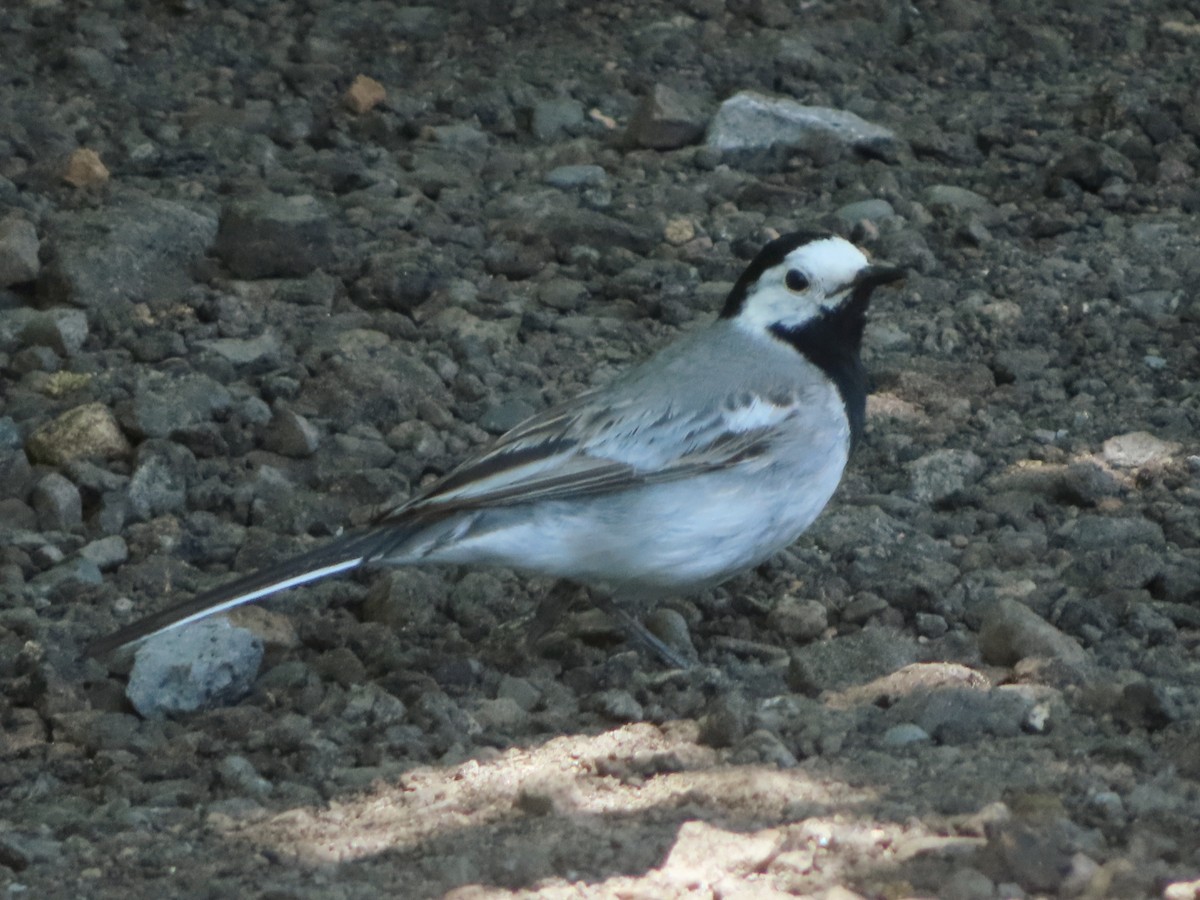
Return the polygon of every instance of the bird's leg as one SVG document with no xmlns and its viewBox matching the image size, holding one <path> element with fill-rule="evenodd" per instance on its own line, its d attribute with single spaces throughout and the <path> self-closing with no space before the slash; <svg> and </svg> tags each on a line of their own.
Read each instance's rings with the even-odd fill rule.
<svg viewBox="0 0 1200 900">
<path fill-rule="evenodd" d="M 529 626 L 528 637 L 530 644 L 534 645 L 561 622 L 565 612 L 578 601 L 577 595 L 582 589 L 578 586 L 561 579 L 555 582 L 540 601 Z"/>
<path fill-rule="evenodd" d="M 669 667 L 680 669 L 691 668 L 691 663 L 646 628 L 639 619 L 629 613 L 615 600 L 607 594 L 597 591 L 592 593 L 592 600 L 598 608 L 623 626 L 629 636 L 649 650 Z"/>
<path fill-rule="evenodd" d="M 609 595 L 599 590 L 588 590 L 561 579 L 553 585 L 539 604 L 529 627 L 528 639 L 533 646 L 560 623 L 565 612 L 578 602 L 578 592 L 585 589 L 593 605 L 606 615 L 624 631 L 628 637 L 649 651 L 662 662 L 671 668 L 686 669 L 692 665 L 687 659 L 651 632 L 633 615 Z"/>
</svg>

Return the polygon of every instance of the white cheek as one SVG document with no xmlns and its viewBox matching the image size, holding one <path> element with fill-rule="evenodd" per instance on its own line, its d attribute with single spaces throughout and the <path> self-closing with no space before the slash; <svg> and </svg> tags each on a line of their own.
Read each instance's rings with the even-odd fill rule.
<svg viewBox="0 0 1200 900">
<path fill-rule="evenodd" d="M 748 296 L 742 311 L 737 318 L 738 324 L 752 332 L 764 331 L 777 324 L 786 327 L 800 326 L 821 312 L 811 290 L 800 293 L 792 292 L 781 285 L 768 287 L 763 287 Z"/>
</svg>

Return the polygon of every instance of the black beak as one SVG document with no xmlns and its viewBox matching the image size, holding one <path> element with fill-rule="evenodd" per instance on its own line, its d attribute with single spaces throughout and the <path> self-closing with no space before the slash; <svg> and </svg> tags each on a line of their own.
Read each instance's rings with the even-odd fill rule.
<svg viewBox="0 0 1200 900">
<path fill-rule="evenodd" d="M 898 267 L 871 265 L 861 270 L 854 279 L 853 286 L 855 290 L 864 290 L 869 291 L 877 287 L 893 283 L 906 277 L 906 270 Z"/>
</svg>

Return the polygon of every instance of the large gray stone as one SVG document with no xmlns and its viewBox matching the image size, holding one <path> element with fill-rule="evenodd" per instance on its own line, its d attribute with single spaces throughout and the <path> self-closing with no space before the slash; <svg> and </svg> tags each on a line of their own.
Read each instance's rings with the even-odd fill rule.
<svg viewBox="0 0 1200 900">
<path fill-rule="evenodd" d="M 228 389 L 206 375 L 189 373 L 176 377 L 162 372 L 148 372 L 138 379 L 133 401 L 121 409 L 123 424 L 138 437 L 167 437 L 179 430 L 211 419 L 213 414 L 228 409 L 232 401 Z"/>
<path fill-rule="evenodd" d="M 49 531 L 71 531 L 82 524 L 82 502 L 79 490 L 69 479 L 56 472 L 51 472 L 41 479 L 35 487 L 32 496 L 32 505 L 37 513 L 39 528 Z"/>
<path fill-rule="evenodd" d="M 23 331 L 22 338 L 25 344 L 31 346 L 49 346 L 60 356 L 66 358 L 78 352 L 87 338 L 89 330 L 86 313 L 77 309 L 58 308 L 41 313 L 31 318 Z"/>
<path fill-rule="evenodd" d="M 973 451 L 948 448 L 942 448 L 931 452 L 908 464 L 910 479 L 909 495 L 916 501 L 934 504 L 940 503 L 976 481 L 984 469 L 984 462 Z"/>
<path fill-rule="evenodd" d="M 918 647 L 916 641 L 906 635 L 887 628 L 869 626 L 859 632 L 825 641 L 819 641 L 797 648 L 792 652 L 788 675 L 790 689 L 806 695 L 815 696 L 826 690 L 836 690 L 863 683 L 895 671 L 913 663 L 918 657 Z"/>
<path fill-rule="evenodd" d="M 823 107 L 806 106 L 789 99 L 770 97 L 750 91 L 743 91 L 723 102 L 709 127 L 706 139 L 707 146 L 723 152 L 765 151 L 780 146 L 791 148 L 801 148 L 814 136 L 829 138 L 858 150 L 890 153 L 897 140 L 895 132 L 865 120 L 851 112 Z"/>
<path fill-rule="evenodd" d="M 164 633 L 148 640 L 137 651 L 126 691 L 127 697 L 141 715 L 148 718 L 185 713 L 235 702 L 248 692 L 258 671 L 263 655 L 263 642 L 248 630 L 231 626 L 225 619 L 211 619 Z"/>
<path fill-rule="evenodd" d="M 131 515 L 144 521 L 161 514 L 181 511 L 185 507 L 187 486 L 195 467 L 195 459 L 186 447 L 169 441 L 152 439 L 146 441 L 138 447 L 135 468 L 127 489 L 127 494 Z"/>
<path fill-rule="evenodd" d="M 191 268 L 206 255 L 216 234 L 216 217 L 174 202 L 129 191 L 104 208 L 80 211 L 74 210 L 51 217 L 47 235 L 49 259 L 39 278 L 38 291 L 46 300 L 90 308 L 175 297 L 191 284 Z"/>
<path fill-rule="evenodd" d="M 40 269 L 39 252 L 39 240 L 34 225 L 25 219 L 13 216 L 0 220 L 0 287 L 34 281 Z"/>
<path fill-rule="evenodd" d="M 653 87 L 640 103 L 629 123 L 625 136 L 625 142 L 631 146 L 660 150 L 674 149 L 698 142 L 704 133 L 707 118 L 705 114 L 703 100 L 694 96 L 683 95 L 662 84 Z"/>
<path fill-rule="evenodd" d="M 1075 668 L 1086 667 L 1090 661 L 1088 655 L 1075 639 L 1062 632 L 1027 606 L 1015 600 L 1004 598 L 996 601 L 987 608 L 979 634 L 979 647 L 984 660 L 995 665 L 1012 665 L 1023 659 L 1034 657 L 1056 660 Z"/>
<path fill-rule="evenodd" d="M 305 276 L 317 269 L 330 266 L 336 258 L 330 217 L 314 197 L 307 195 L 284 197 L 272 193 L 250 199 L 233 201 L 223 209 L 216 238 L 215 252 L 235 276 L 247 279 Z"/>
<path fill-rule="evenodd" d="M 566 96 L 538 102 L 533 106 L 531 118 L 531 129 L 535 137 L 543 141 L 554 140 L 579 127 L 584 123 L 584 106 L 579 101 Z"/>
</svg>

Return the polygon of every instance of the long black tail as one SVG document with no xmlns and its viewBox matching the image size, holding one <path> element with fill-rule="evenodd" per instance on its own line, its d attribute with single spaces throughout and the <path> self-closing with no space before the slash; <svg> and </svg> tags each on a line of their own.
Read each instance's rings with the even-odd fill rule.
<svg viewBox="0 0 1200 900">
<path fill-rule="evenodd" d="M 136 621 L 88 645 L 86 655 L 97 657 L 128 644 L 268 596 L 283 590 L 352 570 L 385 554 L 385 548 L 395 542 L 397 530 L 393 528 L 374 528 L 341 536 L 321 547 L 258 570 Z"/>
</svg>

